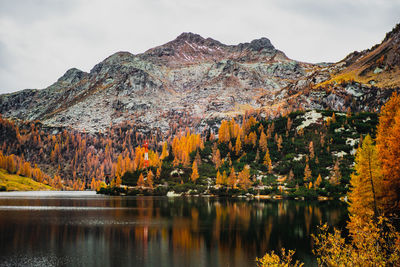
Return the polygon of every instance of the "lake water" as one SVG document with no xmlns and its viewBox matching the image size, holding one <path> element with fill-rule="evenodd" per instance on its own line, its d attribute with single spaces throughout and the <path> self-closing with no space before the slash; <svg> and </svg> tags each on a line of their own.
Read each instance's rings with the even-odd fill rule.
<svg viewBox="0 0 400 267">
<path fill-rule="evenodd" d="M 311 252 L 312 248 L 311 237 L 320 221 L 343 229 L 346 218 L 346 206 L 340 202 L 311 202 L 280 200 L 233 200 L 210 198 L 125 197 L 112 197 L 96 195 L 92 192 L 43 192 L 21 193 L 0 193 L 0 266 L 166 266 L 255 266 L 255 258 L 264 255 L 267 250 L 277 250 L 283 247 L 296 250 L 296 257 L 306 262 L 306 266 L 316 264 Z"/>
</svg>

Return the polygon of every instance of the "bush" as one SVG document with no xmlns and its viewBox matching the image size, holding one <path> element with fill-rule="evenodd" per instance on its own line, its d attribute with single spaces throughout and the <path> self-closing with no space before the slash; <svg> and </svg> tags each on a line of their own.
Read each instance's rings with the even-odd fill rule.
<svg viewBox="0 0 400 267">
<path fill-rule="evenodd" d="M 312 189 L 310 189 L 303 187 L 299 187 L 296 191 L 289 193 L 289 197 L 303 197 L 306 199 L 317 199 L 318 196 L 316 191 Z"/>
</svg>

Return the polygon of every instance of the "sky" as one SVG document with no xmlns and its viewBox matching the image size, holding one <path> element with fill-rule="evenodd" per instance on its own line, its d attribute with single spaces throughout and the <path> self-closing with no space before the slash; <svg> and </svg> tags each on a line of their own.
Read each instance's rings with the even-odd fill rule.
<svg viewBox="0 0 400 267">
<path fill-rule="evenodd" d="M 41 89 L 51 85 L 69 69 L 74 67 L 88 72 L 96 64 L 117 51 L 128 51 L 134 54 L 142 53 L 151 48 L 175 39 L 181 32 L 191 32 L 215 39 L 226 44 L 237 44 L 263 37 L 270 39 L 273 45 L 292 59 L 307 62 L 337 62 L 351 52 L 363 50 L 381 42 L 387 32 L 400 22 L 400 0 L 231 0 L 97 0 L 0 0 L 0 94 L 31 88 Z"/>
</svg>

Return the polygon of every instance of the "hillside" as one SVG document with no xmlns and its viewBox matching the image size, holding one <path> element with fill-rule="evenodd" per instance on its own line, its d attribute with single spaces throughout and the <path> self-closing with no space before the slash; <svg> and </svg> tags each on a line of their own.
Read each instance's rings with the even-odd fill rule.
<svg viewBox="0 0 400 267">
<path fill-rule="evenodd" d="M 290 59 L 265 37 L 236 45 L 226 45 L 216 40 L 191 33 L 183 33 L 174 40 L 137 55 L 126 52 L 117 52 L 98 64 L 88 73 L 73 68 L 69 70 L 51 86 L 42 90 L 30 89 L 0 96 L 0 150 L 13 164 L 3 164 L 14 173 L 25 168 L 39 174 L 33 178 L 62 189 L 98 189 L 102 182 L 119 184 L 124 172 L 133 171 L 134 176 L 122 182 L 134 186 L 143 169 L 144 141 L 149 142 L 151 167 L 154 173 L 170 184 L 187 183 L 195 155 L 185 152 L 175 159 L 176 147 L 174 140 L 190 134 L 203 147 L 198 151 L 203 162 L 197 160 L 200 185 L 205 185 L 208 178 L 214 185 L 218 167 L 209 166 L 216 144 L 224 161 L 221 172 L 229 176 L 233 165 L 235 176 L 243 171 L 244 166 L 249 165 L 252 179 L 276 180 L 292 178 L 288 186 L 305 187 L 305 181 L 301 182 L 301 176 L 307 163 L 312 179 L 306 181 L 313 183 L 319 175 L 328 182 L 340 167 L 339 192 L 345 192 L 354 159 L 354 151 L 358 137 L 374 130 L 376 126 L 376 113 L 398 87 L 395 78 L 399 65 L 398 56 L 399 25 L 379 45 L 367 50 L 351 54 L 342 61 L 332 64 L 310 64 Z M 234 120 L 237 129 L 242 129 L 240 153 L 233 150 L 237 141 L 233 139 L 219 144 L 221 123 Z M 269 128 L 268 147 L 272 164 L 266 175 L 259 143 L 263 133 L 274 123 L 273 131 Z M 318 119 L 313 125 L 312 131 L 297 129 L 303 121 L 314 117 Z M 311 141 L 321 155 L 316 159 L 310 158 L 306 153 Z M 328 127 L 325 121 L 334 111 L 340 124 L 333 123 Z M 257 128 L 250 132 L 246 124 L 250 119 L 256 121 Z M 289 116 L 293 125 L 288 130 L 284 127 Z M 371 70 L 374 75 L 374 82 L 364 78 L 371 74 Z M 169 158 L 162 154 L 163 149 L 169 151 Z M 182 169 L 174 169 L 182 163 Z M 343 127 L 347 132 L 341 133 Z M 248 143 L 251 138 L 253 146 Z"/>
<path fill-rule="evenodd" d="M 0 169 L 0 187 L 1 191 L 38 191 L 49 190 L 53 190 L 55 189 L 51 187 L 42 183 L 37 182 L 29 178 L 14 174 L 10 174 L 6 171 L 4 169 Z"/>
<path fill-rule="evenodd" d="M 359 52 L 353 52 L 344 59 L 333 66 L 333 74 L 328 80 L 324 81 L 321 85 L 344 82 L 354 82 L 382 88 L 400 88 L 400 24 L 398 24 L 391 32 L 387 33 L 383 41 L 379 44 L 369 49 Z"/>
<path fill-rule="evenodd" d="M 134 194 L 166 194 L 169 190 L 178 193 L 232 195 L 250 193 L 254 194 L 281 195 L 292 197 L 299 196 L 313 198 L 319 196 L 336 197 L 347 193 L 350 175 L 353 171 L 354 156 L 361 137 L 369 133 L 374 136 L 377 123 L 377 115 L 373 113 L 348 114 L 329 111 L 313 111 L 296 112 L 272 121 L 256 121 L 252 116 L 241 127 L 234 121 L 224 122 L 219 130 L 219 139 L 208 139 L 204 143 L 199 143 L 198 148 L 191 149 L 189 162 L 185 160 L 180 151 L 185 146 L 186 142 L 193 142 L 189 133 L 175 138 L 169 153 L 163 160 L 161 165 L 134 171 L 128 171 L 122 178 L 122 184 L 130 186 L 142 186 L 141 190 L 137 188 L 127 193 Z M 198 175 L 197 179 L 192 178 L 194 168 L 198 169 Z M 155 191 L 147 191 L 153 187 Z"/>
<path fill-rule="evenodd" d="M 184 129 L 188 126 L 200 133 L 211 122 L 242 115 L 247 111 L 256 110 L 263 116 L 272 118 L 298 109 L 329 109 L 341 111 L 377 111 L 399 85 L 397 75 L 399 66 L 398 53 L 399 27 L 396 27 L 380 45 L 366 51 L 353 53 L 340 62 L 333 64 L 310 64 L 290 59 L 281 51 L 274 47 L 270 40 L 264 37 L 250 42 L 233 45 L 226 45 L 216 40 L 191 33 L 183 33 L 174 40 L 140 54 L 134 55 L 128 52 L 117 52 L 93 67 L 89 74 L 74 68 L 69 70 L 52 85 L 44 89 L 29 89 L 10 94 L 0 95 L 0 113 L 5 117 L 32 121 L 39 120 L 47 127 L 70 127 L 77 131 L 94 133 L 107 130 L 109 126 L 126 122 L 133 123 L 139 129 L 145 130 L 158 129 L 163 132 L 178 128 Z"/>
</svg>

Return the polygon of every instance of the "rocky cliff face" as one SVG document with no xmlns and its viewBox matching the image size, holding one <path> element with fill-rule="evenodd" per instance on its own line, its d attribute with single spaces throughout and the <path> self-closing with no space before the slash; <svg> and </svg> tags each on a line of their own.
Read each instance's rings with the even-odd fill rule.
<svg viewBox="0 0 400 267">
<path fill-rule="evenodd" d="M 276 49 L 266 37 L 237 45 L 226 45 L 210 38 L 205 39 L 199 35 L 191 33 L 183 33 L 174 40 L 161 46 L 153 48 L 142 54 L 134 55 L 128 52 L 119 52 L 112 55 L 97 65 L 88 73 L 75 69 L 70 69 L 52 85 L 42 90 L 26 90 L 0 96 L 0 113 L 7 117 L 14 117 L 26 120 L 41 120 L 45 125 L 60 127 L 68 126 L 78 130 L 95 131 L 103 130 L 113 124 L 128 121 L 132 121 L 144 128 L 159 128 L 163 131 L 170 129 L 174 124 L 178 124 L 200 128 L 204 127 L 207 121 L 238 115 L 250 109 L 256 109 L 266 116 L 275 116 L 280 113 L 300 108 L 308 109 L 315 108 L 322 109 L 326 107 L 342 111 L 349 107 L 355 110 L 375 110 L 390 96 L 391 90 L 351 81 L 344 83 L 328 83 L 323 86 L 315 86 L 331 80 L 334 73 L 338 73 L 352 65 L 345 62 L 333 64 L 310 64 L 288 59 L 284 53 Z"/>
</svg>

